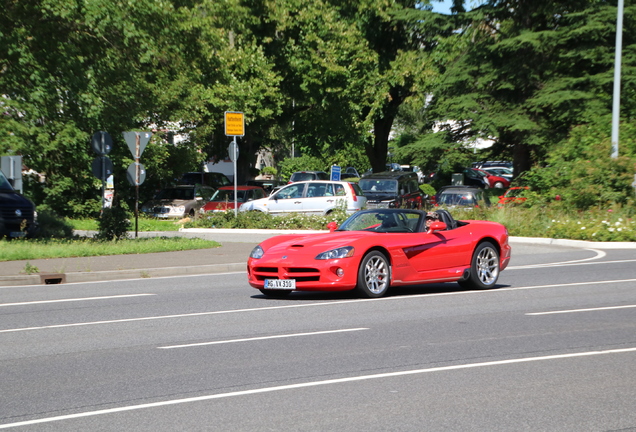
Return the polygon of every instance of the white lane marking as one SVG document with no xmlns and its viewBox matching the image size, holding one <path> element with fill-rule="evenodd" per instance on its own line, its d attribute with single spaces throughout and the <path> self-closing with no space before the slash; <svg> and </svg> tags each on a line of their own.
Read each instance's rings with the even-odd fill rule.
<svg viewBox="0 0 636 432">
<path fill-rule="evenodd" d="M 289 390 L 369 380 L 389 378 L 420 374 L 440 372 L 495 366 L 499 366 L 532 362 L 595 356 L 636 352 L 636 347 L 629 348 L 605 350 L 522 358 L 446 366 L 423 369 L 419 369 L 349 377 L 319 381 L 306 382 L 288 385 L 270 387 L 216 394 L 135 405 L 50 417 L 0 425 L 0 429 L 6 429 L 16 427 L 87 417 L 145 409 L 211 400 Z"/>
<path fill-rule="evenodd" d="M 0 307 L 15 306 L 29 305 L 42 304 L 52 303 L 75 302 L 81 301 L 102 300 L 113 299 L 133 297 L 148 296 L 153 296 L 157 294 L 144 293 L 142 294 L 119 295 L 111 296 L 103 296 L 95 297 L 79 298 L 65 299 L 49 300 L 35 301 L 14 303 L 10 303 L 0 304 Z"/>
<path fill-rule="evenodd" d="M 619 306 L 613 306 L 593 308 L 574 309 L 570 310 L 550 311 L 545 312 L 525 313 L 529 316 L 534 316 L 556 314 L 572 313 L 581 312 L 600 311 L 607 310 L 611 310 L 632 308 L 636 308 L 636 305 L 623 305 Z"/>
<path fill-rule="evenodd" d="M 297 304 L 282 306 L 274 306 L 268 307 L 194 313 L 188 314 L 180 314 L 111 320 L 53 325 L 0 330 L 1 333 L 73 327 L 131 322 L 193 317 L 237 313 L 257 312 L 264 311 L 296 308 L 326 306 L 366 302 L 393 301 L 406 300 L 411 301 L 417 298 L 429 298 L 443 296 L 463 295 L 472 294 L 495 294 L 503 292 L 536 289 L 566 287 L 579 286 L 600 284 L 605 285 L 615 283 L 631 283 L 636 282 L 636 279 L 626 279 L 624 280 L 608 280 L 588 282 L 583 282 L 522 287 L 500 288 L 489 290 L 461 291 L 457 292 L 437 293 L 432 293 L 394 297 L 388 297 L 372 299 L 343 300 L 330 302 Z"/>
<path fill-rule="evenodd" d="M 166 349 L 183 348 L 210 345 L 255 341 L 283 338 L 306 336 L 320 335 L 337 333 L 367 330 L 370 328 L 354 328 L 352 329 L 344 329 L 325 331 L 310 332 L 302 333 L 279 335 L 248 338 L 218 341 L 197 343 L 179 345 L 156 347 L 159 349 Z"/>
<path fill-rule="evenodd" d="M 514 269 L 537 268 L 555 266 L 561 266 L 574 265 L 585 262 L 604 258 L 608 254 L 602 250 L 592 249 L 583 249 L 588 250 L 596 253 L 596 255 L 592 257 L 578 260 L 573 260 L 560 262 L 556 262 L 540 264 L 527 265 L 521 266 L 514 266 L 508 267 L 505 269 Z M 599 264 L 598 262 L 593 264 Z"/>
</svg>

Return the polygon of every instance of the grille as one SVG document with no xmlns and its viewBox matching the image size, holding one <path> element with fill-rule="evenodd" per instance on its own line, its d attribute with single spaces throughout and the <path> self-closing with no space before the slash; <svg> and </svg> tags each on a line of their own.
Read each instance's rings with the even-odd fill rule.
<svg viewBox="0 0 636 432">
<path fill-rule="evenodd" d="M 9 208 L 0 208 L 0 214 L 2 219 L 6 222 L 19 222 L 25 219 L 28 221 L 32 221 L 34 217 L 34 212 L 32 206 L 18 206 L 16 207 L 12 206 Z M 17 216 L 15 212 L 17 208 L 21 211 L 21 215 Z"/>
<path fill-rule="evenodd" d="M 295 279 L 298 282 L 315 282 L 320 280 L 320 271 L 314 268 L 282 267 L 255 267 L 253 273 L 254 277 L 258 280 L 273 279 L 280 279 L 279 275 L 283 275 L 287 278 Z"/>
</svg>

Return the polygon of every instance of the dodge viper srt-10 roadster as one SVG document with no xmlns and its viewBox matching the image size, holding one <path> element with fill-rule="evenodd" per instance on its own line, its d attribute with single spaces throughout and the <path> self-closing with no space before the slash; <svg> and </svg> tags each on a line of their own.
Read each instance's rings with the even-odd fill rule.
<svg viewBox="0 0 636 432">
<path fill-rule="evenodd" d="M 457 282 L 463 287 L 473 289 L 486 289 L 494 287 L 501 271 L 508 265 L 511 256 L 507 228 L 495 222 L 471 220 L 455 220 L 447 210 L 431 212 L 403 209 L 377 209 L 356 212 L 338 227 L 332 221 L 329 233 L 281 235 L 265 240 L 252 250 L 247 265 L 249 284 L 269 297 L 283 297 L 294 291 L 340 291 L 357 289 L 362 296 L 372 298 L 383 297 L 391 287 L 446 282 Z"/>
</svg>

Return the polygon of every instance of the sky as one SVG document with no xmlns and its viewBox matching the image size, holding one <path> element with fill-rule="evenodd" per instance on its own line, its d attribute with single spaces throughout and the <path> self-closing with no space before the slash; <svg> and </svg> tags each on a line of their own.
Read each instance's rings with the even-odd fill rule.
<svg viewBox="0 0 636 432">
<path fill-rule="evenodd" d="M 445 14 L 450 14 L 450 8 L 452 5 L 452 0 L 443 0 L 442 2 L 434 1 L 430 1 L 433 6 L 433 11 Z M 468 10 L 476 4 L 478 4 L 481 2 L 474 0 L 465 2 L 465 6 Z"/>
</svg>

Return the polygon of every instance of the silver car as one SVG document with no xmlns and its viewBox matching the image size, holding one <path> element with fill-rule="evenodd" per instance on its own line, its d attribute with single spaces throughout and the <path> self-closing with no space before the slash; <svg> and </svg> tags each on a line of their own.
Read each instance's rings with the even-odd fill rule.
<svg viewBox="0 0 636 432">
<path fill-rule="evenodd" d="M 325 215 L 341 206 L 346 209 L 347 213 L 351 214 L 365 207 L 367 199 L 357 184 L 348 182 L 336 181 L 326 181 L 315 180 L 303 182 L 295 182 L 283 187 L 266 198 L 255 200 L 241 205 L 239 211 L 259 211 L 274 215 L 279 215 L 289 213 L 301 213 L 309 215 Z"/>
<path fill-rule="evenodd" d="M 192 217 L 197 213 L 199 209 L 209 201 L 216 190 L 210 187 L 197 185 L 179 185 L 172 187 L 166 188 L 157 193 L 154 199 L 143 204 L 140 210 L 149 216 L 160 218 L 183 218 L 187 216 Z"/>
</svg>

